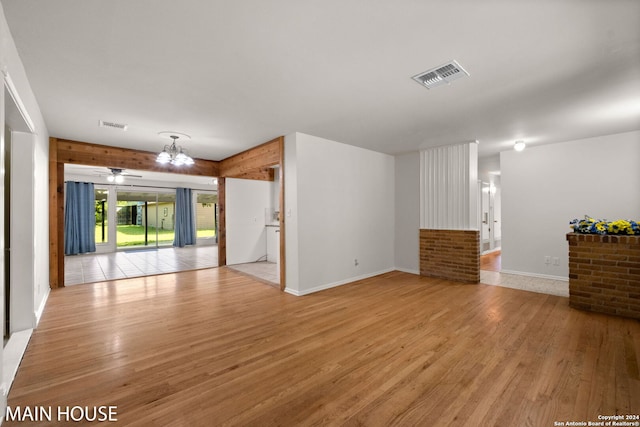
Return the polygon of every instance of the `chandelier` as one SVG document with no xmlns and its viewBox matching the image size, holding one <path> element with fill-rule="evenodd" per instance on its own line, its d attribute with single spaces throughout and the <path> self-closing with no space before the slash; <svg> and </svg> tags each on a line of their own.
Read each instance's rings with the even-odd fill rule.
<svg viewBox="0 0 640 427">
<path fill-rule="evenodd" d="M 181 146 L 176 145 L 176 141 L 180 137 L 177 135 L 168 135 L 174 141 L 169 145 L 165 145 L 162 151 L 157 156 L 156 162 L 163 164 L 167 164 L 169 163 L 176 166 L 180 166 L 185 165 L 189 166 L 194 164 L 194 160 L 189 156 Z"/>
</svg>

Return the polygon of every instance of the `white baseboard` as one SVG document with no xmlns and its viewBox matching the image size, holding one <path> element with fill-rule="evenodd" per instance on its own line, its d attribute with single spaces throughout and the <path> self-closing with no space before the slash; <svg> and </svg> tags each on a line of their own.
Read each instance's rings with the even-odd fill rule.
<svg viewBox="0 0 640 427">
<path fill-rule="evenodd" d="M 504 270 L 504 269 L 500 271 L 502 273 L 518 275 L 523 276 L 539 278 L 553 280 L 563 281 L 568 282 L 568 277 L 564 276 L 559 276 L 547 275 L 535 273 L 515 271 L 509 270 Z"/>
<path fill-rule="evenodd" d="M 292 289 L 288 287 L 285 287 L 284 292 L 288 293 L 295 296 L 300 296 L 303 294 L 301 294 L 296 290 Z"/>
<path fill-rule="evenodd" d="M 302 296 L 343 285 L 357 281 L 373 277 L 393 271 L 398 270 L 395 268 L 390 268 L 376 272 L 350 278 L 322 285 L 300 291 L 295 289 L 285 288 L 285 292 L 297 296 Z"/>
<path fill-rule="evenodd" d="M 503 270 L 499 273 L 495 272 L 496 275 L 501 273 L 543 279 L 534 286 L 529 285 L 525 286 L 513 285 L 507 280 L 497 286 L 507 287 L 561 296 L 568 296 L 568 283 L 566 287 L 558 288 L 558 284 L 548 283 L 544 281 L 555 281 L 568 282 L 568 277 L 560 276 L 555 276 L 533 273 L 508 270 Z M 419 271 L 395 267 L 372 273 L 354 277 L 339 281 L 319 286 L 301 291 L 287 287 L 284 291 L 285 292 L 295 296 L 302 296 L 328 289 L 361 280 L 387 273 L 393 271 L 401 271 L 409 274 L 420 275 Z"/>
<path fill-rule="evenodd" d="M 9 338 L 2 352 L 2 392 L 4 401 L 0 402 L 0 404 L 4 403 L 4 409 L 1 415 L 4 415 L 6 410 L 6 399 L 14 379 L 23 356 L 25 352 L 33 331 L 32 329 L 28 329 L 21 331 L 12 333 Z"/>
<path fill-rule="evenodd" d="M 401 272 L 403 272 L 416 275 L 420 275 L 420 271 L 418 270 L 408 269 L 397 267 L 394 269 Z"/>
<path fill-rule="evenodd" d="M 485 255 L 500 251 L 501 251 L 501 247 L 496 247 L 496 248 L 482 252 L 481 255 Z"/>
<path fill-rule="evenodd" d="M 47 288 L 45 295 L 44 295 L 41 303 L 37 310 L 35 311 L 34 328 L 36 328 L 39 323 L 40 320 L 47 302 L 50 291 L 50 288 Z"/>
</svg>

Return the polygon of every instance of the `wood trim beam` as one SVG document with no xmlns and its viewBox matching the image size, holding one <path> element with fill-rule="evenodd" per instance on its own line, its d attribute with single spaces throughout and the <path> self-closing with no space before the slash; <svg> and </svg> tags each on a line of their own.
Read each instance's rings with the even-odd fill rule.
<svg viewBox="0 0 640 427">
<path fill-rule="evenodd" d="M 57 139 L 57 161 L 62 163 L 79 164 L 102 167 L 114 167 L 191 175 L 215 177 L 219 176 L 220 162 L 202 159 L 194 159 L 195 164 L 187 168 L 183 168 L 170 165 L 161 165 L 156 162 L 157 153 L 126 148 L 107 146 L 83 142 L 61 139 Z"/>
<path fill-rule="evenodd" d="M 270 181 L 274 181 L 275 175 L 273 167 L 268 169 L 258 170 L 252 172 L 248 172 L 238 176 L 234 176 L 233 178 L 243 179 L 256 180 Z"/>
<path fill-rule="evenodd" d="M 58 253 L 57 260 L 58 264 L 57 271 L 58 275 L 57 280 L 57 287 L 64 287 L 64 279 L 65 275 L 64 262 L 64 202 L 65 198 L 64 175 L 64 164 L 58 161 L 56 165 L 56 169 L 57 183 L 56 187 L 57 195 L 57 223 L 56 227 L 57 237 L 57 249 Z"/>
<path fill-rule="evenodd" d="M 54 289 L 60 286 L 58 279 L 58 260 L 59 256 L 58 243 L 58 198 L 57 155 L 57 138 L 50 138 L 49 149 L 49 246 L 49 274 L 50 288 Z"/>
<path fill-rule="evenodd" d="M 220 177 L 227 177 L 253 179 L 260 179 L 258 178 L 246 178 L 256 171 L 262 171 L 270 167 L 280 164 L 280 147 L 282 140 L 283 142 L 285 137 L 281 136 L 272 140 L 260 145 L 225 159 L 220 162 Z"/>
</svg>

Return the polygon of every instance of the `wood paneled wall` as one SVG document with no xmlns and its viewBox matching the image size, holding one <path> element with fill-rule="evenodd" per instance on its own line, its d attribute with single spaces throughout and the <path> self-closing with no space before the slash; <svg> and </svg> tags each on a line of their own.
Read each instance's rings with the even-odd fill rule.
<svg viewBox="0 0 640 427">
<path fill-rule="evenodd" d="M 107 146 L 50 137 L 49 164 L 50 284 L 51 288 L 64 287 L 64 163 L 104 167 L 112 167 L 173 173 L 203 176 L 218 177 L 219 205 L 219 265 L 226 265 L 226 236 L 225 177 L 274 181 L 274 166 L 280 165 L 279 171 L 280 183 L 280 212 L 284 213 L 284 176 L 283 172 L 284 146 L 284 137 L 279 137 L 253 148 L 218 162 L 204 159 L 194 159 L 196 163 L 188 168 L 181 168 L 170 165 L 161 165 L 156 162 L 157 153 L 118 147 Z M 280 214 L 280 249 L 281 289 L 285 288 L 284 214 Z"/>
<path fill-rule="evenodd" d="M 64 164 L 57 161 L 57 139 L 51 137 L 49 149 L 49 243 L 50 247 L 49 254 L 49 264 L 50 286 L 52 288 L 63 286 L 64 282 L 64 173 Z"/>
<path fill-rule="evenodd" d="M 220 177 L 226 177 L 248 179 L 259 179 L 272 181 L 274 178 L 272 167 L 281 164 L 281 145 L 284 141 L 284 137 L 279 137 L 270 141 L 225 159 L 220 162 Z"/>
<path fill-rule="evenodd" d="M 220 162 L 200 159 L 194 159 L 195 164 L 187 168 L 177 167 L 169 164 L 163 165 L 156 162 L 157 153 L 126 148 L 107 146 L 83 142 L 52 138 L 52 140 L 56 140 L 57 162 L 62 163 L 89 165 L 93 166 L 112 167 L 192 175 L 216 177 L 220 175 Z"/>
</svg>

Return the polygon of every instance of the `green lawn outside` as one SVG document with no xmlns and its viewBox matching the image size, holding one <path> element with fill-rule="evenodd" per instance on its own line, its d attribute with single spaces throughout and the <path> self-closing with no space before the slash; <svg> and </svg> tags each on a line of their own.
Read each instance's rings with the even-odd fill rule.
<svg viewBox="0 0 640 427">
<path fill-rule="evenodd" d="M 144 227 L 136 225 L 117 225 L 117 247 L 128 246 L 133 246 L 144 245 Z M 166 230 L 158 229 L 158 244 L 172 243 L 174 239 L 174 234 L 173 230 Z M 215 237 L 215 229 L 203 229 L 197 231 L 197 238 Z M 148 233 L 148 244 L 155 245 L 156 241 L 156 229 L 149 226 Z M 102 242 L 102 232 L 101 225 L 97 224 L 95 233 L 96 243 Z M 105 238 L 108 233 L 106 225 L 105 227 Z"/>
</svg>

